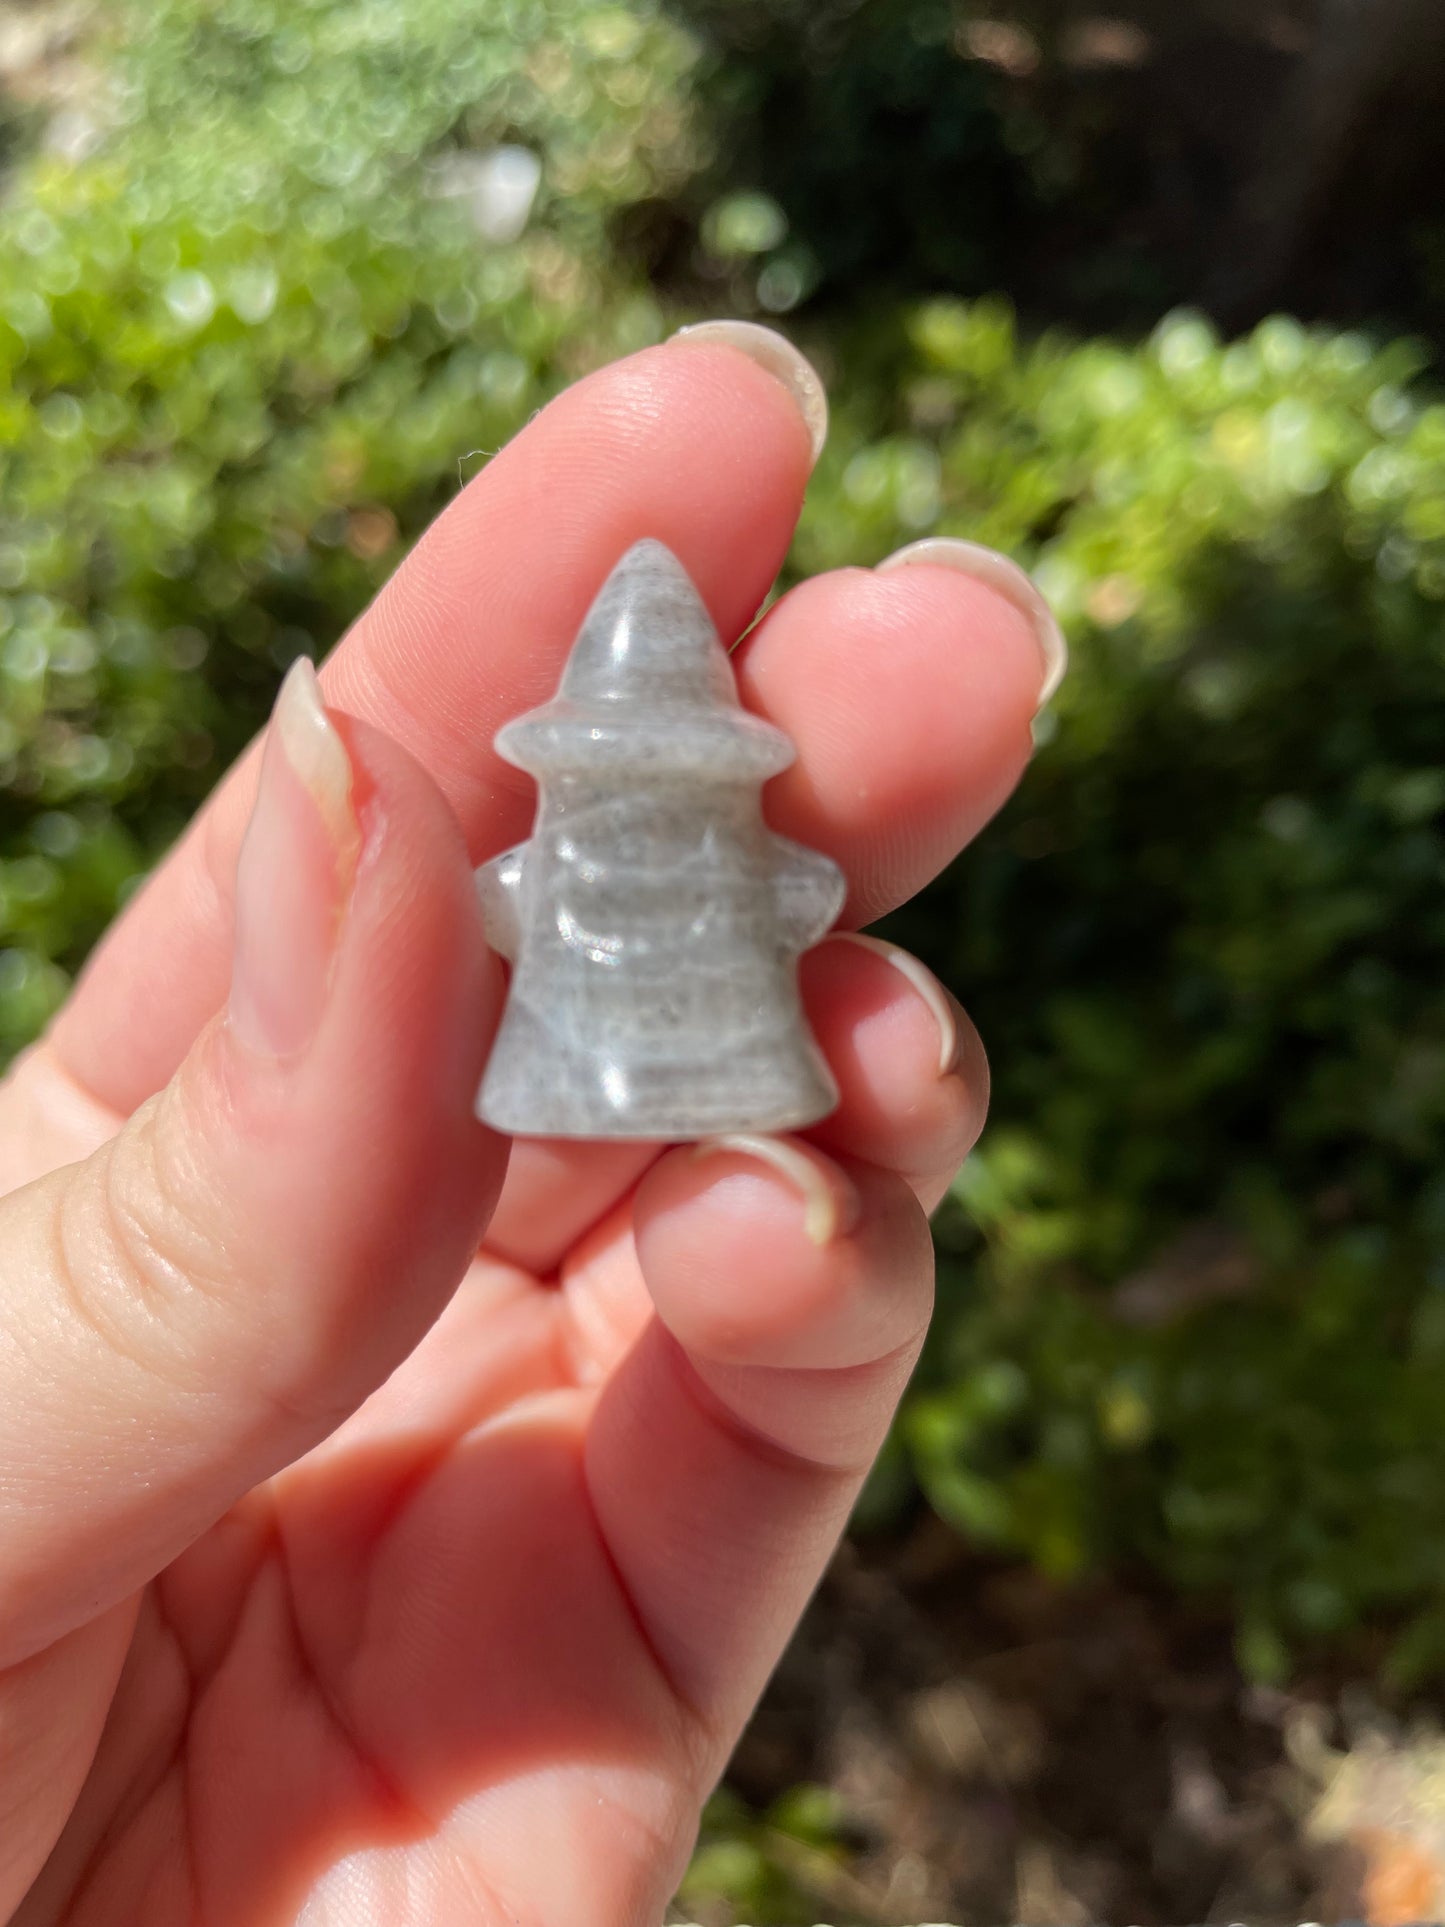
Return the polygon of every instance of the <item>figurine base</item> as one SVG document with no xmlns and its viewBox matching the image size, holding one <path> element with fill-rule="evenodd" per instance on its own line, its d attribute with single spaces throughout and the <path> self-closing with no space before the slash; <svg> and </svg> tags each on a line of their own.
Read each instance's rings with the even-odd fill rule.
<svg viewBox="0 0 1445 1927">
<path fill-rule="evenodd" d="M 516 1136 L 609 1140 L 687 1141 L 737 1133 L 784 1132 L 812 1125 L 835 1110 L 840 1097 L 827 1063 L 800 1025 L 787 1024 L 727 1050 L 627 1063 L 569 1047 L 555 1032 L 547 1032 L 526 1005 L 510 1003 L 479 1091 L 475 1114 L 492 1128 Z"/>
<path fill-rule="evenodd" d="M 484 1100 L 479 1101 L 476 1114 L 481 1122 L 508 1136 L 583 1141 L 689 1142 L 732 1135 L 773 1135 L 805 1129 L 831 1114 L 839 1101 L 834 1094 L 823 1101 L 798 1110 L 762 1115 L 755 1109 L 718 1115 L 700 1123 L 695 1111 L 662 1113 L 652 1116 L 579 1123 L 558 1113 L 532 1108 L 510 1113 L 488 1107 Z"/>
</svg>

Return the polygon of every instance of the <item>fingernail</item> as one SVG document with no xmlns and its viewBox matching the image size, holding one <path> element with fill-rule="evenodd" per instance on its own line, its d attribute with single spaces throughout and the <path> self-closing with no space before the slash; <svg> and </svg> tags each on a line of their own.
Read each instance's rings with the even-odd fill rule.
<svg viewBox="0 0 1445 1927">
<path fill-rule="evenodd" d="M 878 572 L 919 564 L 949 567 L 982 581 L 1015 605 L 1031 624 L 1043 658 L 1044 674 L 1037 705 L 1041 710 L 1062 683 L 1069 662 L 1066 639 L 1045 598 L 1026 572 L 1012 559 L 993 549 L 960 538 L 928 537 L 902 547 L 877 565 Z"/>
<path fill-rule="evenodd" d="M 312 1040 L 324 1007 L 340 923 L 356 868 L 362 838 L 354 806 L 352 771 L 346 748 L 323 708 L 314 666 L 299 658 L 283 680 L 266 738 L 256 799 L 239 857 L 236 884 L 234 958 L 228 1017 L 232 1032 L 251 1049 L 274 1058 L 294 1057 Z"/>
<path fill-rule="evenodd" d="M 704 1140 L 696 1146 L 692 1155 L 698 1159 L 721 1154 L 752 1158 L 770 1167 L 796 1189 L 804 1204 L 804 1233 L 814 1245 L 824 1246 L 851 1230 L 857 1222 L 861 1204 L 852 1185 L 834 1165 L 826 1167 L 799 1147 L 784 1140 L 763 1135 L 735 1134 Z"/>
<path fill-rule="evenodd" d="M 671 339 L 693 342 L 714 342 L 734 348 L 745 355 L 781 383 L 789 393 L 802 416 L 811 441 L 813 463 L 817 461 L 827 438 L 829 413 L 826 392 L 819 373 L 797 347 L 777 331 L 760 324 L 737 320 L 713 320 L 682 327 Z"/>
<path fill-rule="evenodd" d="M 847 931 L 834 933 L 834 940 L 856 944 L 885 959 L 906 979 L 926 1004 L 937 1025 L 939 1033 L 939 1075 L 945 1077 L 958 1068 L 960 1040 L 950 998 L 937 978 L 918 958 L 893 943 L 864 933 Z"/>
</svg>

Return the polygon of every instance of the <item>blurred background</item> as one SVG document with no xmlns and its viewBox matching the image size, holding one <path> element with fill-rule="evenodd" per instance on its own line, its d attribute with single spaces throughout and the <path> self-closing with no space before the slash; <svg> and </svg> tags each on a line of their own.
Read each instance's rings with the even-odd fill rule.
<svg viewBox="0 0 1445 1927">
<path fill-rule="evenodd" d="M 676 1918 L 773 1923 L 1424 1920 L 1445 1905 L 1445 1015 L 1445 408 L 1429 373 L 1445 332 L 1445 7 L 1428 0 L 716 0 L 4 0 L 0 5 L 0 1046 L 13 1053 L 45 1022 L 96 935 L 263 717 L 285 664 L 326 650 L 436 510 L 559 385 L 693 317 L 727 312 L 779 321 L 825 370 L 836 413 L 791 567 L 866 561 L 934 530 L 1002 546 L 1034 569 L 1069 630 L 1075 663 L 1017 801 L 895 927 L 968 1002 L 995 1062 L 994 1121 L 938 1222 L 942 1299 L 930 1349 L 852 1532 L 712 1806 Z"/>
</svg>

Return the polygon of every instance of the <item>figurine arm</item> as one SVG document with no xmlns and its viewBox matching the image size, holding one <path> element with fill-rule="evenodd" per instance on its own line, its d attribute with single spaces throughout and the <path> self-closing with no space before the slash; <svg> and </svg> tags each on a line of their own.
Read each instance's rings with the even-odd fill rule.
<svg viewBox="0 0 1445 1927">
<path fill-rule="evenodd" d="M 848 886 L 842 870 L 830 858 L 782 837 L 774 837 L 777 860 L 774 876 L 774 891 L 780 937 L 786 946 L 799 952 L 818 942 L 830 929 L 844 903 Z"/>
<path fill-rule="evenodd" d="M 475 870 L 475 881 L 483 913 L 488 941 L 494 951 L 509 961 L 515 960 L 520 938 L 519 901 L 527 846 L 523 843 Z"/>
</svg>

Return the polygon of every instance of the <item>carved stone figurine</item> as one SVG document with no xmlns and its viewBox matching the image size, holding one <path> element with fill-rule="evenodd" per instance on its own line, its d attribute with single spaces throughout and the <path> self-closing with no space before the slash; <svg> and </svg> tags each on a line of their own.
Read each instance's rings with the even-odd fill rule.
<svg viewBox="0 0 1445 1927">
<path fill-rule="evenodd" d="M 813 1122 L 837 1105 L 837 1089 L 803 1018 L 796 978 L 796 957 L 825 934 L 842 905 L 846 881 L 832 860 L 771 833 L 761 815 L 761 785 L 795 757 L 786 735 L 740 707 L 728 659 L 702 601 L 682 565 L 664 545 L 648 539 L 629 549 L 609 576 L 581 627 L 554 700 L 505 724 L 495 739 L 499 754 L 538 779 L 539 801 L 532 839 L 477 872 L 490 941 L 514 966 L 505 1012 L 479 1094 L 478 1116 L 507 1133 L 566 1137 L 688 1139 L 729 1132 L 786 1130 Z"/>
</svg>

